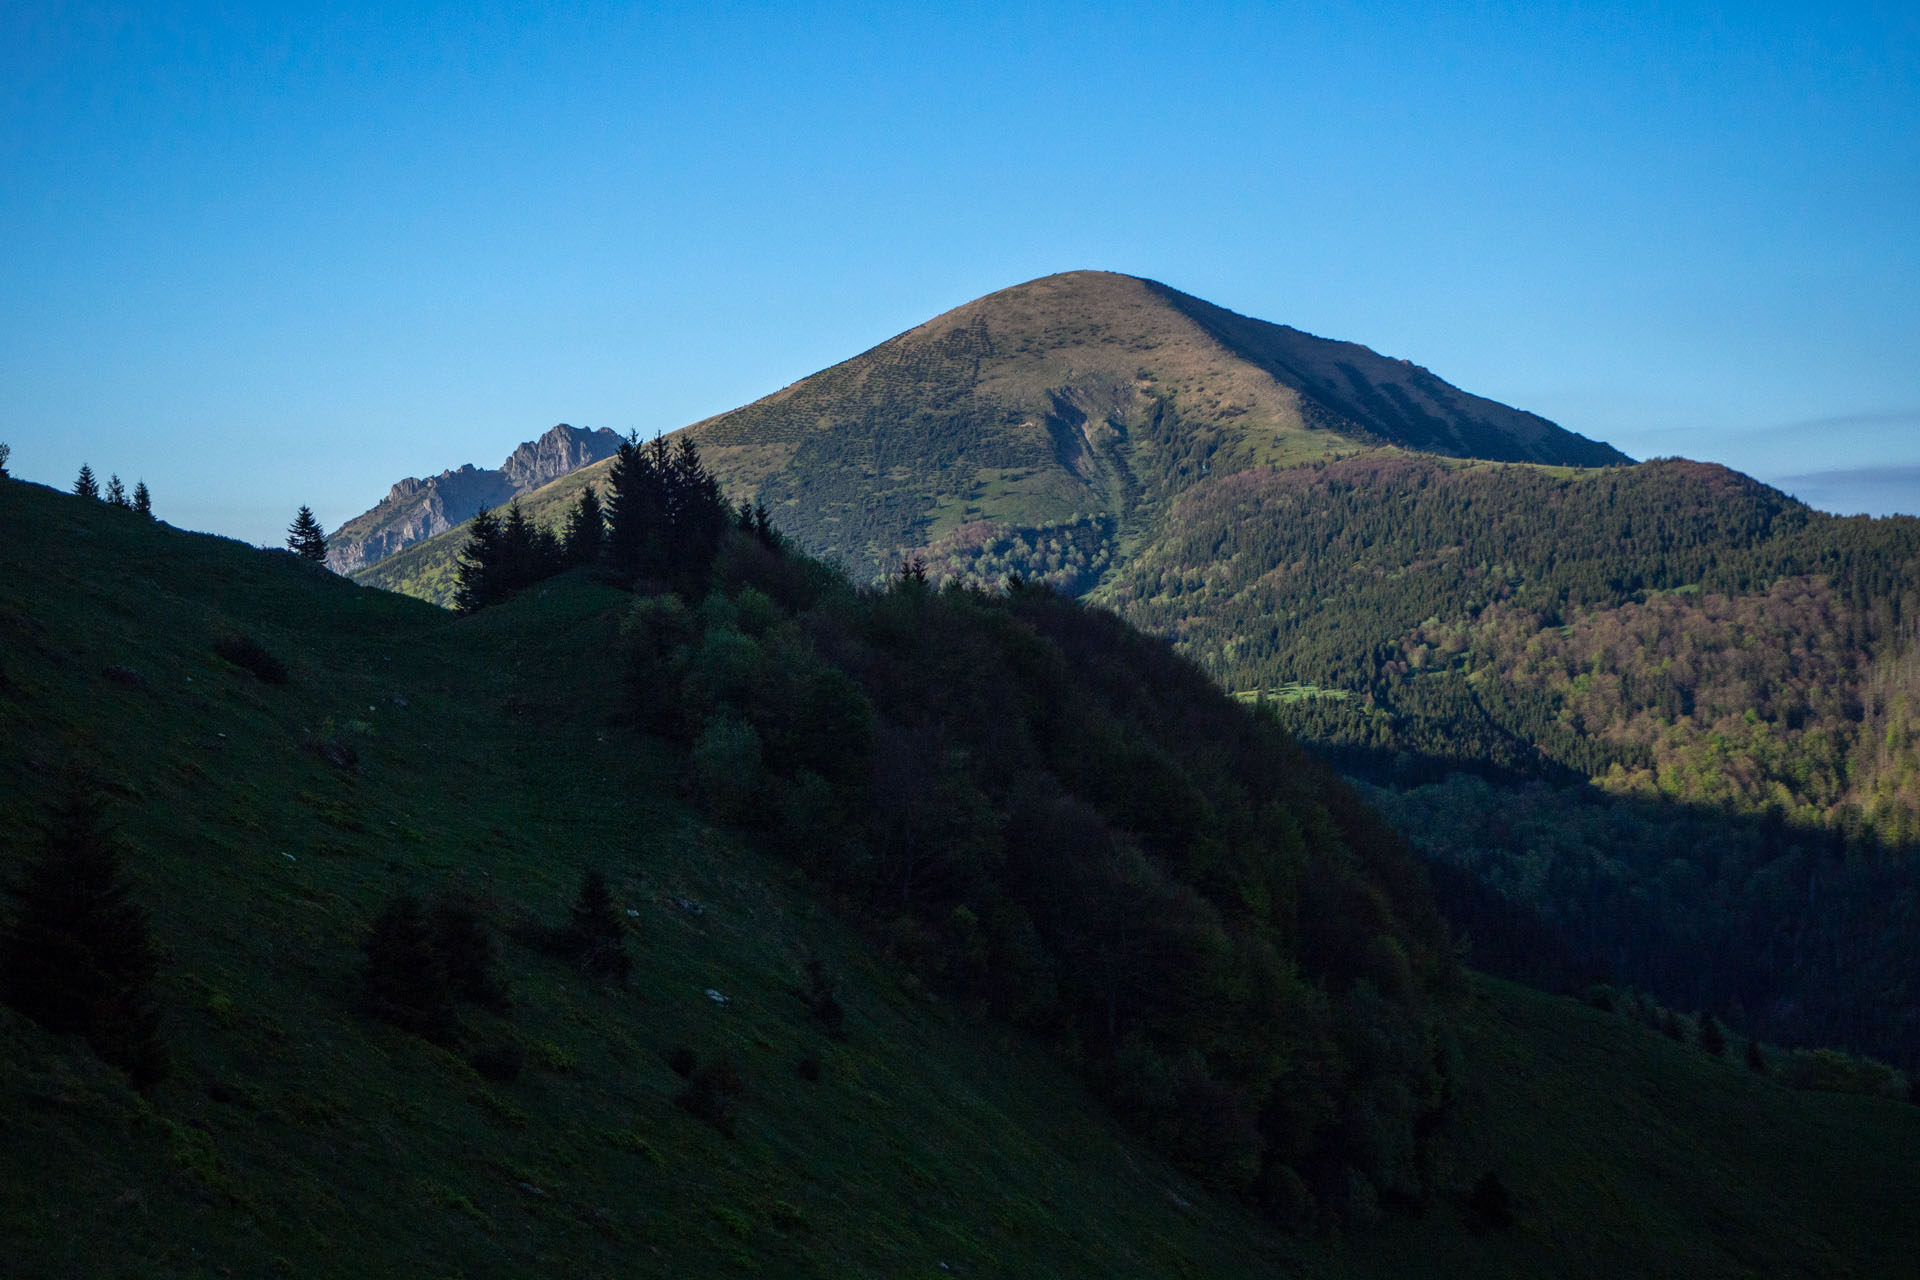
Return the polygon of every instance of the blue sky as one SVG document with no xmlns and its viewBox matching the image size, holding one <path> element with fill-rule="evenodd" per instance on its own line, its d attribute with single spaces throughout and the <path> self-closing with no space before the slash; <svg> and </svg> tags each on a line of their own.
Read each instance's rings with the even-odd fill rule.
<svg viewBox="0 0 1920 1280">
<path fill-rule="evenodd" d="M 303 501 L 330 527 L 375 502 L 393 480 L 469 461 L 488 465 L 556 421 L 652 433 L 749 401 L 981 293 L 1053 271 L 1092 266 L 1150 276 L 1243 312 L 1368 345 L 1635 453 L 1721 459 L 1836 509 L 1920 512 L 1920 14 L 1916 5 L 1322 4 L 960 7 L 673 5 L 211 7 L 35 5 L 0 10 L 0 425 L 18 475 L 64 486 L 81 463 L 151 484 L 163 519 L 256 541 L 275 541 Z"/>
</svg>

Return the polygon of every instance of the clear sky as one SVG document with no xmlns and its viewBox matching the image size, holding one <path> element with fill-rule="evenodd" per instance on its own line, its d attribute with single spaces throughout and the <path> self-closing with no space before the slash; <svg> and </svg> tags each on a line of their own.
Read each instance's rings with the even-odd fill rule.
<svg viewBox="0 0 1920 1280">
<path fill-rule="evenodd" d="M 974 296 L 1049 272 L 1091 266 L 1153 277 L 1233 309 L 1415 360 L 1468 390 L 1532 410 L 1642 457 L 1675 453 L 1729 462 L 1832 509 L 1920 512 L 1920 5 L 1511 3 L 1018 6 L 563 5 L 91 6 L 16 1 L 0 7 L 0 430 L 17 476 L 65 486 L 81 463 L 151 485 L 160 516 L 180 525 L 276 543 L 300 502 L 331 527 L 376 502 L 393 480 L 471 461 L 489 466 L 553 423 L 666 430 L 763 395 Z"/>
</svg>

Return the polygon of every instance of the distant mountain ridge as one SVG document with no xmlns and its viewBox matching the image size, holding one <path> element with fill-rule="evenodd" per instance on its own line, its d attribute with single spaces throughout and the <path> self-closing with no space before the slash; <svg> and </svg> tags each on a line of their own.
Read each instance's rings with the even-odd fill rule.
<svg viewBox="0 0 1920 1280">
<path fill-rule="evenodd" d="M 497 469 L 479 468 L 470 463 L 426 478 L 409 477 L 394 484 L 380 504 L 344 523 L 330 535 L 328 563 L 337 572 L 351 575 L 402 549 L 465 522 L 478 512 L 539 488 L 575 470 L 611 456 L 619 444 L 619 434 L 604 428 L 589 430 L 562 423 L 516 448 Z"/>
</svg>

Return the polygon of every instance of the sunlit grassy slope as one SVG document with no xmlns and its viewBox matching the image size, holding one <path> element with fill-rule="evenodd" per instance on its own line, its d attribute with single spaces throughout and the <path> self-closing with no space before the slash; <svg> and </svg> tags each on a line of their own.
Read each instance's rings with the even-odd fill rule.
<svg viewBox="0 0 1920 1280">
<path fill-rule="evenodd" d="M 1152 281 L 1109 272 L 1077 271 L 1040 278 L 975 300 L 768 396 L 685 428 L 733 496 L 764 500 L 781 529 L 809 549 L 839 559 L 860 579 L 892 569 L 904 553 L 922 549 L 933 564 L 995 581 L 1008 571 L 1082 590 L 1161 533 L 1171 499 L 1207 479 L 1257 467 L 1291 467 L 1372 452 L 1412 449 L 1452 457 L 1607 466 L 1627 458 L 1534 415 L 1462 391 L 1410 362 L 1233 313 Z M 465 536 L 456 530 L 411 547 L 357 575 L 364 582 L 444 602 L 451 598 L 450 563 Z M 551 525 L 582 484 L 605 477 L 604 462 L 526 497 L 528 514 Z"/>
<path fill-rule="evenodd" d="M 931 1275 L 1902 1274 L 1920 1240 L 1906 1200 L 1920 1170 L 1920 1108 L 1790 1092 L 1608 1016 L 1497 984 L 1482 984 L 1462 1032 L 1469 1084 L 1448 1145 L 1447 1196 L 1424 1212 L 1337 1240 L 1282 1238 L 1173 1173 L 1111 1123 L 1043 1049 L 906 986 L 785 867 L 703 826 L 676 799 L 679 759 L 609 720 L 616 594 L 570 579 L 471 620 L 307 569 L 282 555 L 156 527 L 98 504 L 11 482 L 0 493 L 0 874 L 16 873 L 59 771 L 77 763 L 99 772 L 166 957 L 160 991 L 175 1071 L 145 1100 L 78 1046 L 0 1012 L 0 1271 L 21 1275 Z M 471 891 L 502 929 L 525 917 L 558 921 L 586 867 L 604 868 L 632 925 L 633 982 L 610 988 L 510 941 L 511 1019 L 467 1013 L 476 1038 L 513 1033 L 529 1050 L 520 1079 L 489 1085 L 458 1058 L 354 1014 L 359 939 L 381 901 L 395 889 Z M 669 1053 L 733 1053 L 749 1089 L 731 1140 L 675 1106 Z M 847 1037 L 827 1038 L 792 991 L 809 952 L 840 973 Z M 1459 1199 L 1488 1169 L 1514 1189 L 1520 1220 L 1511 1232 L 1473 1233 Z M 270 686 L 213 654 L 216 641 L 246 634 L 287 662 L 292 682 Z M 352 745 L 351 770 L 308 748 L 321 740 Z M 817 1084 L 794 1073 L 807 1056 L 823 1067 Z"/>
</svg>

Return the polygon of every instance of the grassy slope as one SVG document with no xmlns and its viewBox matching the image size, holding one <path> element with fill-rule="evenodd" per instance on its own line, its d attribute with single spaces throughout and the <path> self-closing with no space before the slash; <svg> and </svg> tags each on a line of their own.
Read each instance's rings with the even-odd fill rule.
<svg viewBox="0 0 1920 1280">
<path fill-rule="evenodd" d="M 756 1263 L 776 1274 L 924 1274 L 945 1260 L 971 1274 L 1166 1274 L 1187 1258 L 1204 1273 L 1245 1274 L 1263 1254 L 1246 1215 L 1210 1204 L 1129 1143 L 1039 1051 L 909 995 L 776 866 L 699 826 L 673 799 L 677 765 L 650 743 L 604 727 L 597 671 L 612 628 L 604 592 L 579 583 L 470 622 L 224 541 L 174 534 L 42 489 L 0 485 L 7 539 L 0 611 L 8 689 L 0 731 L 0 830 L 26 830 L 61 759 L 91 759 L 120 784 L 115 812 L 137 850 L 133 868 L 169 955 L 161 989 L 177 1068 L 145 1109 L 68 1047 L 7 1016 L 0 1042 L 0 1184 L 32 1191 L 0 1201 L 0 1237 L 28 1274 L 199 1274 L 210 1265 L 266 1276 L 275 1257 L 324 1274 L 525 1274 L 536 1258 L 547 1274 L 700 1273 Z M 460 885 L 486 896 L 505 920 L 522 907 L 557 921 L 588 865 L 609 871 L 621 904 L 638 910 L 634 989 L 609 991 L 511 943 L 507 950 L 519 1037 L 558 1066 L 489 1087 L 456 1058 L 352 1016 L 358 937 L 388 891 Z M 735 1141 L 674 1108 L 666 1054 L 683 1041 L 706 1054 L 731 1046 L 752 1092 Z M 850 1036 L 828 1041 L 790 993 L 810 949 L 842 973 Z M 290 662 L 295 683 L 272 688 L 212 656 L 214 638 L 241 628 Z M 352 776 L 300 748 L 306 730 L 347 735 L 362 763 Z M 150 687 L 130 690 L 100 678 L 106 664 L 132 666 Z M 809 1053 L 824 1063 L 821 1083 L 803 1083 L 792 1068 Z M 697 918 L 672 903 L 682 896 L 707 905 Z M 25 853 L 9 839 L 5 871 Z"/>
<path fill-rule="evenodd" d="M 223 541 L 177 534 L 30 485 L 1 485 L 0 831 L 22 832 L 62 759 L 94 760 L 118 785 L 115 813 L 139 853 L 132 866 L 169 955 L 161 989 L 177 1068 L 146 1105 L 87 1057 L 0 1010 L 0 1186 L 0 1240 L 25 1274 L 273 1274 L 470 1274 L 699 1274 L 758 1267 L 774 1274 L 1060 1274 L 1509 1274 L 1746 1273 L 1788 1263 L 1810 1274 L 1899 1274 L 1920 1233 L 1894 1202 L 1920 1171 L 1920 1108 L 1791 1093 L 1612 1018 L 1498 984 L 1485 984 L 1463 1036 L 1471 1082 L 1457 1130 L 1454 1185 L 1496 1168 L 1520 1197 L 1519 1229 L 1475 1236 L 1451 1202 L 1340 1246 L 1273 1240 L 1240 1210 L 1211 1201 L 1129 1142 L 1037 1048 L 908 992 L 780 866 L 704 828 L 673 800 L 677 764 L 654 743 L 608 727 L 597 693 L 614 598 L 577 581 L 468 621 Z M 516 1083 L 487 1086 L 457 1059 L 351 1015 L 357 938 L 386 892 L 461 885 L 487 897 L 503 922 L 523 909 L 556 920 L 585 866 L 603 866 L 636 919 L 634 988 L 610 991 L 509 943 L 517 1031 L 534 1060 Z M 752 1091 L 734 1141 L 675 1109 L 665 1053 L 680 1043 L 737 1054 Z M 840 970 L 851 1035 L 826 1041 L 788 991 L 809 948 Z M 295 683 L 268 687 L 211 654 L 213 639 L 238 628 L 290 663 Z M 348 736 L 362 763 L 349 775 L 301 748 L 309 732 Z M 101 679 L 109 663 L 139 670 L 145 691 Z M 806 1053 L 826 1067 L 817 1086 L 791 1072 Z M 24 856 L 18 840 L 0 846 L 0 871 Z"/>
</svg>

